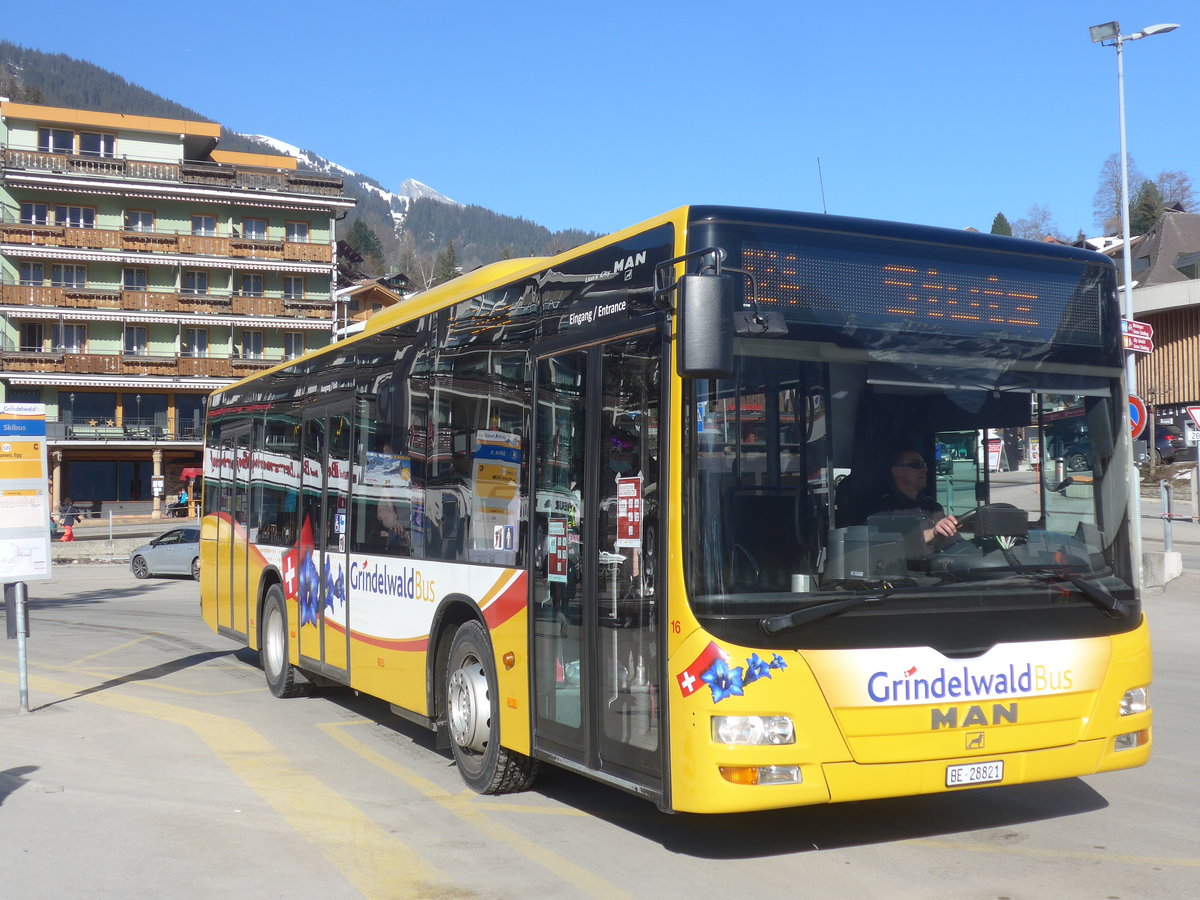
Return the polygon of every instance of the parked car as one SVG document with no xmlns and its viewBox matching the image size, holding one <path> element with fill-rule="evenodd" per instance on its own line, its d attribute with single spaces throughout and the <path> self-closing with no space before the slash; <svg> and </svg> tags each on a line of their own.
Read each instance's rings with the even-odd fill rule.
<svg viewBox="0 0 1200 900">
<path fill-rule="evenodd" d="M 143 579 L 151 575 L 190 575 L 194 580 L 199 580 L 199 529 L 194 527 L 172 529 L 158 536 L 150 542 L 135 549 L 130 557 L 130 569 L 136 578 Z"/>
<path fill-rule="evenodd" d="M 1156 427 L 1155 436 L 1156 461 L 1163 464 L 1184 461 L 1194 461 L 1196 457 L 1196 448 L 1188 446 L 1182 429 L 1176 425 L 1161 425 Z"/>
</svg>

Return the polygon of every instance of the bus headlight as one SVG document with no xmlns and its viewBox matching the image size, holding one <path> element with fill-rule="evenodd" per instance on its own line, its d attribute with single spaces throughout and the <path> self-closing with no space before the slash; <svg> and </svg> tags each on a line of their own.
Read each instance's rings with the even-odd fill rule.
<svg viewBox="0 0 1200 900">
<path fill-rule="evenodd" d="M 782 745 L 795 743 L 795 732 L 791 719 L 785 716 L 714 716 L 712 720 L 712 737 L 715 742 L 732 745 Z"/>
<path fill-rule="evenodd" d="M 1120 708 L 1120 716 L 1126 716 L 1141 713 L 1149 709 L 1147 688 L 1143 686 L 1127 690 L 1122 697 Z"/>
</svg>

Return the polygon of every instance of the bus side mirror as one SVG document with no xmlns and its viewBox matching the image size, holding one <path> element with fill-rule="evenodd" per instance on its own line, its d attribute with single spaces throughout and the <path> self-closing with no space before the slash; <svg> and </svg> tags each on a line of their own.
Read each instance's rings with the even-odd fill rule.
<svg viewBox="0 0 1200 900">
<path fill-rule="evenodd" d="M 730 376 L 733 371 L 734 307 L 734 284 L 731 275 L 693 274 L 682 276 L 678 282 L 678 343 L 677 370 L 681 377 L 715 378 Z"/>
</svg>

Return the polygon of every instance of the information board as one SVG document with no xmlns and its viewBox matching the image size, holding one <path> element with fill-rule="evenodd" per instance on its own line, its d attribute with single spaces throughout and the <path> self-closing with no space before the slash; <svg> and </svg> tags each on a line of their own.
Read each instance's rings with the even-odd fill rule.
<svg viewBox="0 0 1200 900">
<path fill-rule="evenodd" d="M 0 584 L 50 578 L 50 503 L 47 479 L 47 465 L 45 409 L 43 404 L 0 403 Z"/>
</svg>

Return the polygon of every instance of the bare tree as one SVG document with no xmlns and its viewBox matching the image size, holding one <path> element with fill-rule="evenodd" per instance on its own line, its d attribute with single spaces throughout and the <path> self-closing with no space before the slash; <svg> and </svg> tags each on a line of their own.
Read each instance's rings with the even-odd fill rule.
<svg viewBox="0 0 1200 900">
<path fill-rule="evenodd" d="M 1165 206 L 1169 207 L 1178 203 L 1184 212 L 1193 212 L 1196 208 L 1195 195 L 1190 178 L 1187 174 L 1181 171 L 1164 171 L 1159 173 L 1155 181 Z"/>
<path fill-rule="evenodd" d="M 1096 223 L 1105 234 L 1117 234 L 1121 229 L 1121 170 L 1119 153 L 1113 153 L 1103 163 L 1100 171 L 1098 187 L 1093 200 L 1093 209 Z M 1128 157 L 1128 180 L 1131 192 L 1138 185 L 1147 180 L 1138 169 L 1132 157 Z"/>
<path fill-rule="evenodd" d="M 1058 240 L 1066 240 L 1054 219 L 1052 213 L 1045 207 L 1035 204 L 1029 208 L 1026 217 L 1016 220 L 1012 225 L 1012 234 L 1016 237 L 1039 241 L 1051 236 Z"/>
</svg>

